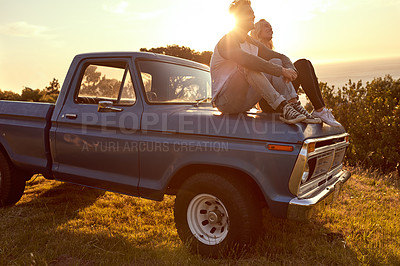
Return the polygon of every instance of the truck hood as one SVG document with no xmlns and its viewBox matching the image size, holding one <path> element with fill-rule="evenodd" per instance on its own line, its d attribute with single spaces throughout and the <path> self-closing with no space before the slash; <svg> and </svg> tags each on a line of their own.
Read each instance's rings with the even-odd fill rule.
<svg viewBox="0 0 400 266">
<path fill-rule="evenodd" d="M 172 133 L 210 136 L 264 141 L 294 143 L 300 143 L 309 138 L 315 138 L 345 133 L 345 129 L 342 126 L 338 127 L 333 127 L 326 124 L 312 124 L 298 123 L 293 125 L 289 125 L 280 121 L 278 113 L 264 113 L 254 109 L 247 112 L 233 115 L 229 115 L 223 114 L 216 109 L 209 106 L 202 106 L 198 107 L 185 105 L 179 106 L 162 106 L 159 105 L 155 106 L 150 106 L 143 115 L 141 127 L 143 131 L 156 131 Z"/>
</svg>

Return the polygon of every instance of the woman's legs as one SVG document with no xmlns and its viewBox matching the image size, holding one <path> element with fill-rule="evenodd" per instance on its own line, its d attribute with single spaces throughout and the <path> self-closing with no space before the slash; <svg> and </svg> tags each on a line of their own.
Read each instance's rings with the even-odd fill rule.
<svg viewBox="0 0 400 266">
<path fill-rule="evenodd" d="M 292 83 L 284 80 L 282 76 L 278 77 L 269 74 L 263 73 L 271 83 L 272 85 L 289 103 L 293 104 L 292 106 L 301 114 L 305 115 L 307 119 L 303 122 L 315 124 L 322 122 L 319 118 L 315 118 L 307 111 L 303 107 L 298 99 L 298 96 L 294 87 Z M 270 112 L 270 108 L 266 101 L 262 100 L 258 103 L 264 112 Z M 282 60 L 275 58 L 269 61 L 278 65 L 283 66 Z"/>
<path fill-rule="evenodd" d="M 323 100 L 319 86 L 318 80 L 316 76 L 314 68 L 310 61 L 305 59 L 300 59 L 294 63 L 294 65 L 298 71 L 298 75 L 297 79 L 293 83 L 294 87 L 298 89 L 300 85 L 310 100 L 315 110 L 319 110 L 323 108 L 325 104 Z"/>
<path fill-rule="evenodd" d="M 312 112 L 312 116 L 319 118 L 324 122 L 329 125 L 334 126 L 341 126 L 341 124 L 335 119 L 330 110 L 327 109 L 323 100 L 314 68 L 310 61 L 305 59 L 301 59 L 293 63 L 298 71 L 298 78 L 294 82 L 295 87 L 301 85 L 314 107 L 314 111 Z"/>
</svg>

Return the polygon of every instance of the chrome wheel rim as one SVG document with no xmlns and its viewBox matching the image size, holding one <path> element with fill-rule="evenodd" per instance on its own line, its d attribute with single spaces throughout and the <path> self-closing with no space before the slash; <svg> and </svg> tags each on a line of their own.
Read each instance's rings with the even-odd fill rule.
<svg viewBox="0 0 400 266">
<path fill-rule="evenodd" d="M 188 225 L 193 235 L 202 243 L 208 245 L 216 245 L 222 242 L 227 236 L 229 229 L 229 217 L 225 206 L 219 199 L 212 195 L 208 194 L 199 194 L 190 201 L 187 211 L 187 217 Z"/>
</svg>

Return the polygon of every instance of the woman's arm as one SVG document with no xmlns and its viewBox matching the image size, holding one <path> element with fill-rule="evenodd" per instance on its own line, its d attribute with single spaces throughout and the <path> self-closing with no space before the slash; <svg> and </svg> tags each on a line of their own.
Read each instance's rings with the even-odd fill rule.
<svg viewBox="0 0 400 266">
<path fill-rule="evenodd" d="M 297 71 L 290 59 L 285 55 L 274 51 L 265 46 L 264 44 L 258 41 L 253 38 L 250 38 L 253 40 L 251 40 L 258 48 L 258 56 L 266 60 L 270 60 L 273 58 L 279 58 L 282 62 L 284 68 L 288 68 L 292 69 L 297 72 Z"/>
</svg>

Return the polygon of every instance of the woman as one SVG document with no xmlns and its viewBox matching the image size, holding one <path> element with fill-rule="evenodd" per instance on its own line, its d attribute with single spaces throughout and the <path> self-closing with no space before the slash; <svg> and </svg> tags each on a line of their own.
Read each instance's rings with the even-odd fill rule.
<svg viewBox="0 0 400 266">
<path fill-rule="evenodd" d="M 276 90 L 286 97 L 286 100 L 290 103 L 298 102 L 298 96 L 296 92 L 299 89 L 300 85 L 310 100 L 315 110 L 311 113 L 311 117 L 318 118 L 314 120 L 310 119 L 310 123 L 319 123 L 321 120 L 327 124 L 333 126 L 342 126 L 336 120 L 329 109 L 326 108 L 321 93 L 316 75 L 313 67 L 310 61 L 305 59 L 301 59 L 293 63 L 299 73 L 297 79 L 292 82 L 288 82 L 282 77 L 276 77 L 266 74 L 266 75 Z M 267 46 L 271 50 L 274 48 L 272 40 L 273 32 L 271 25 L 264 19 L 262 19 L 255 24 L 255 29 L 251 32 L 251 36 Z M 260 101 L 260 105 L 263 110 L 268 109 L 268 104 L 264 101 Z M 272 62 L 276 64 L 282 64 L 279 59 L 272 59 Z M 307 116 L 304 112 L 305 110 L 302 112 Z"/>
</svg>

